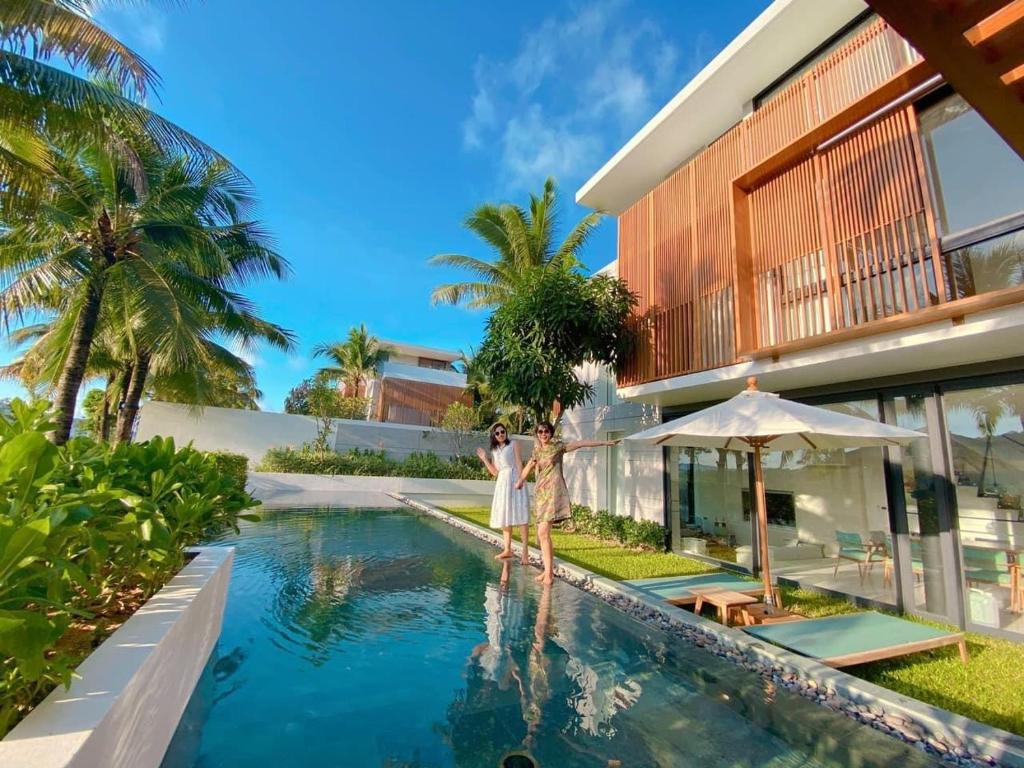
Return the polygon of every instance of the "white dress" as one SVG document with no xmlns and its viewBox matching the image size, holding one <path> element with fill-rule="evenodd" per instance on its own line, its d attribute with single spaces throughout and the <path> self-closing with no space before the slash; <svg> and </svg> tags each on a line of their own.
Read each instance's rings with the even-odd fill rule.
<svg viewBox="0 0 1024 768">
<path fill-rule="evenodd" d="M 519 473 L 516 465 L 514 448 L 510 442 L 492 451 L 492 461 L 498 472 L 492 504 L 490 520 L 490 527 L 494 529 L 529 524 L 529 497 L 526 487 L 516 490 L 515 485 L 519 478 Z"/>
</svg>

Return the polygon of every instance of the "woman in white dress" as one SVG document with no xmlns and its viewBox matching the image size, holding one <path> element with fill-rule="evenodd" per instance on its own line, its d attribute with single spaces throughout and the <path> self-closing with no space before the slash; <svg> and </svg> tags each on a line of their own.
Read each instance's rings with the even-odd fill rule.
<svg viewBox="0 0 1024 768">
<path fill-rule="evenodd" d="M 521 475 L 523 466 L 518 444 L 512 441 L 504 424 L 496 423 L 490 430 L 490 454 L 482 448 L 477 449 L 477 454 L 489 472 L 496 480 L 489 527 L 503 530 L 504 548 L 494 559 L 505 559 L 513 557 L 512 542 L 512 526 L 519 526 L 523 545 L 521 562 L 528 565 L 529 498 L 526 489 L 516 487 Z"/>
</svg>

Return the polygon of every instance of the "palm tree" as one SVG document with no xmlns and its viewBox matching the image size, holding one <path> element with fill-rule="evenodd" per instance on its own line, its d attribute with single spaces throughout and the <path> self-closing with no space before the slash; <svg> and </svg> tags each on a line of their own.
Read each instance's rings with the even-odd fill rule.
<svg viewBox="0 0 1024 768">
<path fill-rule="evenodd" d="M 184 130 L 142 106 L 142 102 L 159 82 L 153 68 L 140 56 L 97 25 L 92 17 L 100 7 L 118 3 L 114 0 L 7 0 L 0 4 L 0 174 L 7 188 L 40 192 L 41 178 L 49 168 L 48 144 L 41 134 L 44 127 L 49 136 L 89 134 L 117 144 L 117 125 L 148 133 L 161 147 L 194 156 L 225 161 L 214 150 Z M 96 80 L 87 80 L 47 62 L 59 58 L 66 66 Z M 10 206 L 34 195 L 7 195 L 3 201 Z"/>
<path fill-rule="evenodd" d="M 69 436 L 77 394 L 86 375 L 89 357 L 108 293 L 118 298 L 115 305 L 135 359 L 124 402 L 131 404 L 141 398 L 153 350 L 172 349 L 179 360 L 200 358 L 203 329 L 214 315 L 230 326 L 258 321 L 249 302 L 231 289 L 257 276 L 285 277 L 289 265 L 272 249 L 270 240 L 259 224 L 247 219 L 254 202 L 249 183 L 227 164 L 168 158 L 146 138 L 132 135 L 130 143 L 135 162 L 118 147 L 88 137 L 53 147 L 53 172 L 45 199 L 38 211 L 13 219 L 0 237 L 0 318 L 7 324 L 37 310 L 53 311 L 66 320 L 55 328 L 66 340 L 54 389 L 57 426 L 54 441 L 63 444 Z M 287 347 L 291 339 L 277 333 L 276 339 Z"/>
<path fill-rule="evenodd" d="M 481 205 L 467 216 L 464 226 L 475 234 L 493 250 L 495 257 L 492 262 L 461 254 L 438 254 L 429 259 L 432 265 L 459 267 L 475 275 L 475 280 L 440 285 L 432 291 L 431 299 L 434 304 L 466 304 L 470 309 L 499 306 L 529 274 L 532 269 L 550 265 L 579 263 L 579 254 L 601 219 L 601 212 L 591 212 L 577 222 L 563 241 L 556 248 L 554 239 L 558 221 L 558 201 L 555 180 L 548 178 L 539 197 L 531 193 L 528 211 L 510 203 Z"/>
<path fill-rule="evenodd" d="M 313 350 L 314 357 L 326 357 L 332 364 L 318 370 L 317 376 L 328 382 L 342 381 L 351 396 L 359 396 L 360 390 L 369 378 L 376 376 L 379 366 L 388 359 L 390 349 L 381 343 L 375 336 L 371 335 L 364 323 L 350 329 L 344 342 L 320 343 Z"/>
</svg>

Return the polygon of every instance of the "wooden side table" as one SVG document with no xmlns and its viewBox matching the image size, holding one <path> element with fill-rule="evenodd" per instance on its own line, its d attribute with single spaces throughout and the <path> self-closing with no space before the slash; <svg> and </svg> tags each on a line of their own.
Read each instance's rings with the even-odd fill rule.
<svg viewBox="0 0 1024 768">
<path fill-rule="evenodd" d="M 760 602 L 758 598 L 754 596 L 730 590 L 716 589 L 707 590 L 692 590 L 697 597 L 694 607 L 694 612 L 699 614 L 705 602 L 717 608 L 720 622 L 724 625 L 729 626 L 729 614 L 732 609 L 751 604 Z"/>
<path fill-rule="evenodd" d="M 781 608 L 758 602 L 743 606 L 739 609 L 744 626 L 752 626 L 760 624 L 769 624 L 805 620 L 804 616 L 787 611 Z"/>
</svg>

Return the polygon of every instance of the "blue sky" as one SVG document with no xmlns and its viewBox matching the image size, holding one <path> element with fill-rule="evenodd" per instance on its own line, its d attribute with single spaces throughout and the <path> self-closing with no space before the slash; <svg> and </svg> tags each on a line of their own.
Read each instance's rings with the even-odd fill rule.
<svg viewBox="0 0 1024 768">
<path fill-rule="evenodd" d="M 645 2 L 625 0 L 577 2 L 337 2 L 333 0 L 207 0 L 180 6 L 167 3 L 104 12 L 100 21 L 154 64 L 164 81 L 153 107 L 225 153 L 254 180 L 262 201 L 261 215 L 295 272 L 286 283 L 257 285 L 248 290 L 269 318 L 297 332 L 301 348 L 292 356 L 264 350 L 253 357 L 267 410 L 280 410 L 289 388 L 317 369 L 308 351 L 317 342 L 341 338 L 350 326 L 363 322 L 379 337 L 457 349 L 478 345 L 486 315 L 459 308 L 429 306 L 430 288 L 458 276 L 425 264 L 429 256 L 442 251 L 489 255 L 460 225 L 465 214 L 481 201 L 522 201 L 550 175 L 556 176 L 564 196 L 563 221 L 583 214 L 572 202 L 575 190 L 767 4 L 767 0 Z M 607 219 L 584 255 L 588 267 L 597 268 L 615 258 L 615 222 Z M 16 394 L 14 384 L 0 384 L 0 395 Z"/>
</svg>

